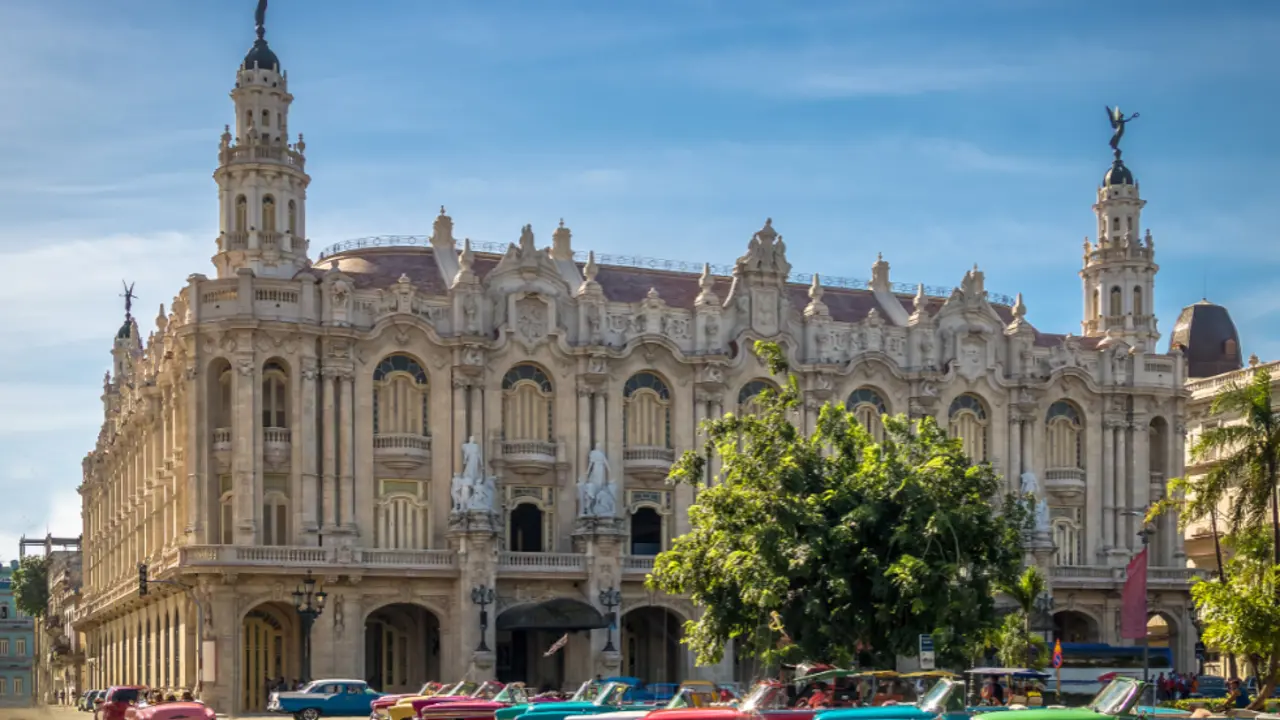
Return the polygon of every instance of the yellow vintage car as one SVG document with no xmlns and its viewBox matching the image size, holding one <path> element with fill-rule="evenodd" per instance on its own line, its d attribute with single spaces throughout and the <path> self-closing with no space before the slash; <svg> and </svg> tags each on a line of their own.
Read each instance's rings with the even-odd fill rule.
<svg viewBox="0 0 1280 720">
<path fill-rule="evenodd" d="M 428 682 L 416 693 L 404 695 L 385 696 L 373 704 L 370 720 L 390 720 L 390 709 L 402 700 L 423 699 L 451 692 L 459 683 L 444 685 L 434 682 Z"/>
<path fill-rule="evenodd" d="M 504 689 L 504 685 L 495 681 L 480 683 L 473 681 L 463 681 L 448 689 L 429 697 L 404 698 L 387 709 L 387 720 L 414 720 L 427 708 L 435 705 L 472 700 L 491 700 Z"/>
</svg>

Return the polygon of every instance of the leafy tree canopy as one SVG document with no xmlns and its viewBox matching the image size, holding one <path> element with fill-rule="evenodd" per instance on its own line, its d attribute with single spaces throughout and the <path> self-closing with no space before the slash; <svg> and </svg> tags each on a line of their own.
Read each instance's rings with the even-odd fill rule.
<svg viewBox="0 0 1280 720">
<path fill-rule="evenodd" d="M 999 623 L 993 600 L 995 587 L 1015 581 L 1021 562 L 1021 538 L 1029 518 L 1015 495 L 1002 493 L 1002 482 L 988 465 L 971 466 L 957 440 L 949 439 L 930 417 L 914 424 L 902 417 L 884 418 L 884 441 L 878 444 L 846 408 L 830 404 L 821 409 L 814 434 L 806 436 L 793 424 L 802 396 L 777 344 L 757 342 L 756 349 L 775 375 L 784 376 L 782 389 L 759 396 L 754 412 L 708 421 L 706 452 L 686 452 L 672 472 L 672 480 L 701 487 L 707 458 L 713 452 L 723 461 L 717 484 L 701 488 L 690 512 L 691 530 L 656 559 L 650 588 L 689 596 L 704 612 L 686 627 L 686 641 L 702 663 L 719 662 L 727 640 L 768 664 L 813 660 L 841 664 L 890 664 L 894 656 L 915 654 L 920 634 L 934 634 L 940 664 L 959 667 L 968 661 L 974 638 L 989 636 Z"/>
<path fill-rule="evenodd" d="M 12 588 L 17 608 L 23 613 L 32 617 L 43 616 L 46 612 L 49 600 L 48 579 L 48 557 L 26 556 L 21 559 L 19 566 L 12 575 Z"/>
</svg>

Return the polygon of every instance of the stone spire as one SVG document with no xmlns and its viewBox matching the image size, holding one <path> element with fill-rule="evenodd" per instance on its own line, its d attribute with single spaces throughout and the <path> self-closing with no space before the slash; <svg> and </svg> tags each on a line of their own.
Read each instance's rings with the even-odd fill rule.
<svg viewBox="0 0 1280 720">
<path fill-rule="evenodd" d="M 705 263 L 698 282 L 700 291 L 695 300 L 695 306 L 718 305 L 720 301 L 714 290 L 715 282 L 714 276 L 712 275 L 709 263 Z"/>
<path fill-rule="evenodd" d="M 453 280 L 452 287 L 456 287 L 465 284 L 475 284 L 479 282 L 478 278 L 473 269 L 474 263 L 474 255 L 469 238 L 465 238 L 462 252 L 458 256 L 457 261 L 458 269 Z"/>
<path fill-rule="evenodd" d="M 820 282 L 819 274 L 813 273 L 812 280 L 808 293 L 810 300 L 804 310 L 805 317 L 829 317 L 829 309 L 822 300 L 824 294 L 824 290 Z"/>
<path fill-rule="evenodd" d="M 587 261 L 584 266 L 583 271 L 583 281 L 575 294 L 579 297 L 585 297 L 597 299 L 603 299 L 603 290 L 597 279 L 599 269 L 594 256 L 594 251 L 589 251 Z"/>
</svg>

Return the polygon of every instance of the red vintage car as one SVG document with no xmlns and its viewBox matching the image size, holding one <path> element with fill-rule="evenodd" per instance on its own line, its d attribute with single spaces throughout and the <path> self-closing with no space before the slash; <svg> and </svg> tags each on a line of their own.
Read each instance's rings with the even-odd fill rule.
<svg viewBox="0 0 1280 720">
<path fill-rule="evenodd" d="M 415 693 L 382 696 L 373 702 L 371 706 L 371 720 L 378 720 L 387 717 L 386 709 L 404 700 L 410 698 L 425 698 L 448 695 L 453 695 L 453 690 L 464 683 L 458 683 L 447 686 L 437 682 L 427 682 Z"/>
<path fill-rule="evenodd" d="M 523 683 L 513 683 L 507 685 L 489 700 L 475 698 L 454 702 L 446 702 L 422 707 L 418 714 L 419 720 L 493 720 L 497 710 L 515 705 L 528 705 L 531 701 Z"/>
<path fill-rule="evenodd" d="M 479 683 L 472 681 L 463 681 L 449 689 L 431 697 L 410 697 L 380 708 L 375 705 L 372 713 L 390 720 L 405 720 L 416 717 L 422 709 L 439 704 L 472 700 L 488 701 L 497 696 L 504 688 L 504 684 L 493 681 Z"/>
<path fill-rule="evenodd" d="M 96 703 L 95 720 L 130 720 L 134 714 L 138 703 L 145 698 L 146 688 L 142 686 L 118 686 L 109 688 L 102 700 Z"/>
<path fill-rule="evenodd" d="M 134 720 L 215 720 L 216 716 L 213 710 L 202 703 L 194 702 L 174 701 L 176 702 L 166 702 L 137 708 Z"/>
<path fill-rule="evenodd" d="M 808 674 L 789 683 L 766 681 L 757 684 L 748 695 L 737 707 L 691 708 L 661 710 L 646 716 L 645 720 L 812 720 L 819 709 L 808 705 L 805 700 L 820 683 L 831 690 L 831 703 L 825 707 L 861 704 L 883 704 L 890 701 L 901 702 L 905 699 L 893 694 L 899 684 L 897 673 L 856 671 L 832 669 Z"/>
</svg>

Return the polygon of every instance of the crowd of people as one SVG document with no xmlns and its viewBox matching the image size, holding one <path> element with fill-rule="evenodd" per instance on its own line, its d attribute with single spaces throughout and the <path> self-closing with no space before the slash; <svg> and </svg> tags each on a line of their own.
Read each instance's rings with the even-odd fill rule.
<svg viewBox="0 0 1280 720">
<path fill-rule="evenodd" d="M 1155 682 L 1158 700 L 1163 701 L 1172 701 L 1190 698 L 1194 694 L 1198 692 L 1198 676 L 1193 673 L 1172 673 L 1166 674 L 1161 672 Z"/>
</svg>

